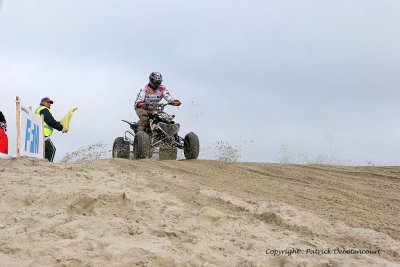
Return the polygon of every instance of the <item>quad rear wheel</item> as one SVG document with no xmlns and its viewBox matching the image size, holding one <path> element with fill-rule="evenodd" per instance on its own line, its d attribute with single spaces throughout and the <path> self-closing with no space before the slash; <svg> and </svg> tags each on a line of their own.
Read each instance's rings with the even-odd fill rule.
<svg viewBox="0 0 400 267">
<path fill-rule="evenodd" d="M 159 160 L 176 160 L 177 158 L 177 149 L 176 147 L 166 146 L 161 146 L 159 150 Z"/>
<path fill-rule="evenodd" d="M 128 142 L 123 139 L 123 137 L 117 137 L 114 142 L 112 154 L 113 158 L 122 158 L 129 159 L 130 151 L 130 146 Z"/>
<path fill-rule="evenodd" d="M 197 135 L 195 133 L 191 132 L 187 134 L 184 139 L 184 154 L 186 159 L 197 159 L 199 154 L 199 139 Z"/>
</svg>

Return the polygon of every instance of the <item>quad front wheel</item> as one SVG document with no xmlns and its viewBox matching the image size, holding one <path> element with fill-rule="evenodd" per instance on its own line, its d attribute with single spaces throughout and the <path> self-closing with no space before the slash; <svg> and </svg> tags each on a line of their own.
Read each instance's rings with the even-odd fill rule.
<svg viewBox="0 0 400 267">
<path fill-rule="evenodd" d="M 135 136 L 134 138 L 133 147 L 133 155 L 134 159 L 144 159 L 148 157 L 150 152 L 150 140 L 148 134 L 142 131 L 138 131 Z"/>
</svg>

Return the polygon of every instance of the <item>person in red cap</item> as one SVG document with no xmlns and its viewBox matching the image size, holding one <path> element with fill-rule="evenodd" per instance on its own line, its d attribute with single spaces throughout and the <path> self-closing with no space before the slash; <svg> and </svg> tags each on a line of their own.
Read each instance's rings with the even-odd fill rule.
<svg viewBox="0 0 400 267">
<path fill-rule="evenodd" d="M 45 157 L 49 162 L 53 162 L 56 150 L 56 148 L 50 138 L 51 134 L 53 133 L 53 129 L 55 129 L 59 131 L 62 131 L 62 133 L 66 133 L 68 130 L 65 128 L 63 126 L 59 121 L 55 120 L 51 113 L 50 109 L 52 104 L 54 103 L 50 98 L 46 97 L 41 100 L 40 105 L 36 111 L 35 113 L 39 116 L 43 115 L 44 121 L 44 125 L 45 147 Z"/>
<path fill-rule="evenodd" d="M 8 154 L 8 138 L 6 133 L 7 129 L 7 125 L 6 120 L 2 112 L 0 110 L 0 153 L 7 154 Z"/>
</svg>

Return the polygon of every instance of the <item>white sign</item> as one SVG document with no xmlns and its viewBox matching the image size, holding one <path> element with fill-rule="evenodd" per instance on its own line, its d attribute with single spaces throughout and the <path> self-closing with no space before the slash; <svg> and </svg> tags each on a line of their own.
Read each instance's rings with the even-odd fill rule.
<svg viewBox="0 0 400 267">
<path fill-rule="evenodd" d="M 0 152 L 0 158 L 5 159 L 10 159 L 15 157 L 5 154 L 4 154 Z"/>
<path fill-rule="evenodd" d="M 21 133 L 20 140 L 20 155 L 25 156 L 34 157 L 43 159 L 43 150 L 44 146 L 43 139 L 43 132 L 42 119 L 33 111 L 21 105 L 20 114 L 20 135 Z"/>
</svg>

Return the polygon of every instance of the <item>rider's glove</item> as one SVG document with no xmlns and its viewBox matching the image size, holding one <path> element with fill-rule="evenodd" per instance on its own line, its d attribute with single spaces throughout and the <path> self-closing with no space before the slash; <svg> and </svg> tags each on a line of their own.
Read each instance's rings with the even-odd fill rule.
<svg viewBox="0 0 400 267">
<path fill-rule="evenodd" d="M 143 103 L 140 103 L 136 106 L 139 108 L 144 109 L 148 109 L 148 104 L 141 102 Z"/>
<path fill-rule="evenodd" d="M 181 104 L 182 103 L 178 100 L 174 100 L 176 99 L 173 100 L 168 103 L 173 106 L 180 106 Z"/>
</svg>

